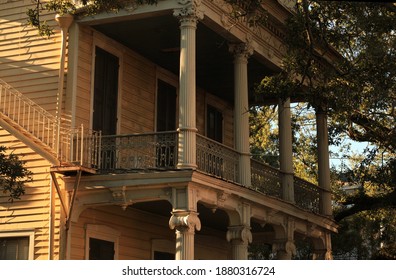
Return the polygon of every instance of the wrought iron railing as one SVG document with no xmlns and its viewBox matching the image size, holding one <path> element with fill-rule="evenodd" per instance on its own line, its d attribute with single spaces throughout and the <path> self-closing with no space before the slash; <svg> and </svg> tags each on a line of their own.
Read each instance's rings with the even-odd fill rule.
<svg viewBox="0 0 396 280">
<path fill-rule="evenodd" d="M 215 141 L 201 135 L 197 135 L 197 146 L 196 153 L 198 170 L 217 177 L 234 182 L 238 182 L 238 175 L 239 153 L 232 149 Z"/>
<path fill-rule="evenodd" d="M 55 150 L 56 144 L 56 139 L 57 123 L 56 118 L 34 102 L 25 96 L 2 80 L 0 78 L 0 111 L 13 122 L 18 125 L 24 130 L 41 141 L 45 145 Z"/>
<path fill-rule="evenodd" d="M 272 167 L 264 163 L 257 160 L 251 159 L 251 178 L 252 186 L 251 188 L 265 194 L 280 198 L 282 198 L 281 178 L 281 174 L 280 170 Z"/>
<path fill-rule="evenodd" d="M 320 197 L 322 190 L 316 185 L 298 177 L 294 176 L 294 196 L 296 205 L 304 209 L 310 210 L 318 214 L 320 210 Z"/>
<path fill-rule="evenodd" d="M 99 165 L 99 169 L 103 172 L 114 170 L 121 171 L 125 171 L 137 169 L 175 169 L 177 164 L 177 148 L 178 144 L 177 139 L 177 132 L 160 132 L 156 133 L 151 133 L 109 136 L 102 136 L 101 141 Z"/>
</svg>

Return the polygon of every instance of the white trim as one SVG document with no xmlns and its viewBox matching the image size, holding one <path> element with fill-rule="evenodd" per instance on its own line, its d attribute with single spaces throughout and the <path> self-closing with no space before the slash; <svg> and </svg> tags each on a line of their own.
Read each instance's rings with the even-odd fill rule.
<svg viewBox="0 0 396 280">
<path fill-rule="evenodd" d="M 93 224 L 86 224 L 85 227 L 85 259 L 88 260 L 89 258 L 89 239 L 92 238 L 108 241 L 113 242 L 114 244 L 114 260 L 118 260 L 119 248 L 119 242 L 120 232 L 112 228 L 105 225 Z"/>
<path fill-rule="evenodd" d="M 28 237 L 29 239 L 29 245 L 28 260 L 33 260 L 34 258 L 34 230 L 30 230 L 26 231 L 22 231 L 6 232 L 0 232 L 0 238 L 4 238 L 23 237 Z"/>
</svg>

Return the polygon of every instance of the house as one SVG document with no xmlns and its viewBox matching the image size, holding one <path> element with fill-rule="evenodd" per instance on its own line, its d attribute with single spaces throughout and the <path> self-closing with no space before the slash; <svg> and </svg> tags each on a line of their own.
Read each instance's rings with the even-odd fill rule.
<svg viewBox="0 0 396 280">
<path fill-rule="evenodd" d="M 33 174 L 33 181 L 27 184 L 26 193 L 20 200 L 9 203 L 5 195 L 0 198 L 0 256 L 4 258 L 51 259 L 247 259 L 249 246 L 260 243 L 269 244 L 278 259 L 291 259 L 296 253 L 296 240 L 308 240 L 312 245 L 314 259 L 331 259 L 331 234 L 338 230 L 332 217 L 327 144 L 326 115 L 318 112 L 319 187 L 294 176 L 292 166 L 290 100 L 279 102 L 281 169 L 276 169 L 250 158 L 248 112 L 252 87 L 264 76 L 280 70 L 284 49 L 282 24 L 290 13 L 286 1 L 267 0 L 264 4 L 269 13 L 266 26 L 250 27 L 244 22 L 230 18 L 228 6 L 221 0 L 163 0 L 154 5 L 129 6 L 115 13 L 106 13 L 81 17 L 47 15 L 43 18 L 56 27 L 54 35 L 49 38 L 38 37 L 36 30 L 26 26 L 26 9 L 32 5 L 30 0 L 17 1 L 1 1 L 0 18 L 0 144 L 22 157 Z"/>
</svg>

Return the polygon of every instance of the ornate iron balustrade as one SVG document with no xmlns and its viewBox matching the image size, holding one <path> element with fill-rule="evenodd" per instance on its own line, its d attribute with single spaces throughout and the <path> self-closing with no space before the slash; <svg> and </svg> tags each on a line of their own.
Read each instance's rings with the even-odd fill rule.
<svg viewBox="0 0 396 280">
<path fill-rule="evenodd" d="M 265 194 L 276 197 L 282 198 L 281 178 L 281 174 L 280 170 L 272 167 L 262 162 L 252 159 L 251 160 L 251 178 L 252 186 L 251 188 Z"/>
<path fill-rule="evenodd" d="M 120 171 L 125 171 L 137 169 L 175 169 L 177 162 L 177 149 L 178 143 L 177 132 L 160 132 L 156 133 L 135 134 L 127 135 L 102 136 L 100 150 L 99 169 L 103 172 L 115 170 Z"/>
<path fill-rule="evenodd" d="M 310 210 L 316 213 L 320 213 L 320 195 L 322 190 L 318 186 L 311 183 L 298 177 L 294 176 L 294 196 L 296 205 L 304 209 Z"/>
<path fill-rule="evenodd" d="M 201 135 L 197 135 L 197 148 L 196 153 L 198 170 L 211 175 L 227 180 L 234 182 L 238 182 L 238 169 L 239 153 L 232 149 L 215 141 Z"/>
</svg>

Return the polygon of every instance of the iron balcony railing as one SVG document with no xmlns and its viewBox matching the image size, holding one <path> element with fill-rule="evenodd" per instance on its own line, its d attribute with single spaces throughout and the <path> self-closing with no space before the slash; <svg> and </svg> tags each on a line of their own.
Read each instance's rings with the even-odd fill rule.
<svg viewBox="0 0 396 280">
<path fill-rule="evenodd" d="M 178 144 L 176 131 L 170 132 L 147 133 L 141 134 L 120 135 L 112 136 L 102 136 L 100 143 L 101 143 L 99 155 L 99 168 L 101 172 L 112 171 L 116 171 L 120 172 L 137 169 L 175 169 L 177 164 L 177 148 Z"/>
</svg>

